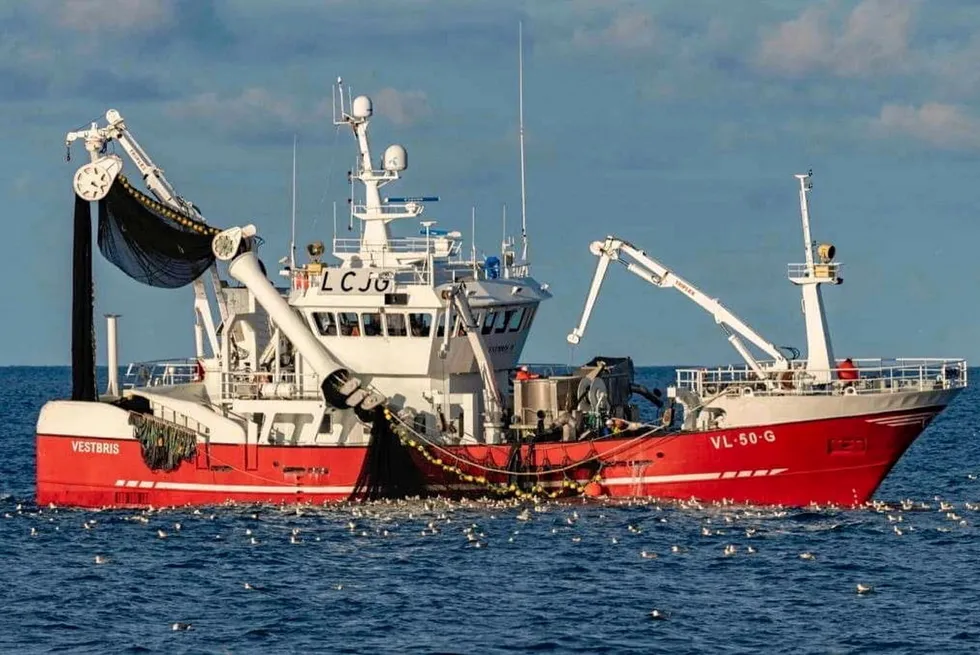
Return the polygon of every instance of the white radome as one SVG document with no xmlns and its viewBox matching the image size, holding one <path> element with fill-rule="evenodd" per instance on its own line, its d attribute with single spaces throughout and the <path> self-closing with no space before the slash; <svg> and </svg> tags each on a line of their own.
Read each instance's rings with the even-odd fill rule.
<svg viewBox="0 0 980 655">
<path fill-rule="evenodd" d="M 373 115 L 373 104 L 371 100 L 368 96 L 362 95 L 354 98 L 352 105 L 352 117 L 359 119 L 368 118 Z"/>
<path fill-rule="evenodd" d="M 407 167 L 407 153 L 404 147 L 397 144 L 392 144 L 385 150 L 383 159 L 385 171 L 404 171 Z"/>
</svg>

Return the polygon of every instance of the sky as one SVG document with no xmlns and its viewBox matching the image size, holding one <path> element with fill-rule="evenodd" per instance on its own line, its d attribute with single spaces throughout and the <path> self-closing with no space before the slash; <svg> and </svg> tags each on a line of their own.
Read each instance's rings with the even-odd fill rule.
<svg viewBox="0 0 980 655">
<path fill-rule="evenodd" d="M 976 215 L 980 161 L 980 5 L 967 0 L 943 0 L 943 11 L 929 11 L 924 1 L 745 2 L 588 0 L 374 0 L 38 0 L 0 4 L 0 113 L 8 146 L 0 152 L 0 177 L 6 209 L 0 301 L 8 309 L 0 330 L 0 365 L 58 365 L 70 363 L 71 176 L 86 154 L 80 145 L 66 164 L 63 137 L 115 108 L 178 191 L 220 227 L 254 223 L 265 240 L 260 256 L 271 265 L 288 252 L 292 137 L 298 136 L 298 243 L 333 237 L 333 203 L 346 208 L 346 174 L 356 154 L 352 136 L 331 124 L 330 86 L 337 76 L 374 100 L 373 149 L 400 142 L 408 151 L 409 168 L 391 194 L 441 196 L 424 215 L 469 237 L 471 208 L 477 215 L 476 243 L 482 255 L 498 253 L 504 204 L 512 228 L 520 215 L 517 86 L 518 22 L 524 30 L 527 215 L 533 275 L 555 293 L 542 307 L 524 353 L 527 361 L 571 363 L 602 355 L 631 355 L 638 364 L 715 364 L 738 360 L 713 318 L 675 291 L 653 288 L 619 267 L 611 268 L 586 336 L 574 351 L 564 339 L 578 320 L 596 262 L 587 245 L 612 233 L 633 243 L 724 304 L 773 343 L 806 346 L 798 290 L 786 280 L 786 264 L 803 258 L 795 173 L 814 170 L 811 210 L 814 240 L 836 244 L 845 284 L 823 288 L 829 323 L 838 357 L 980 357 Z M 144 287 L 96 256 L 96 316 L 119 312 L 121 362 L 192 355 L 192 291 Z M 98 319 L 99 361 L 104 362 L 104 324 Z M 397 234 L 416 234 L 417 225 L 401 225 Z"/>
</svg>

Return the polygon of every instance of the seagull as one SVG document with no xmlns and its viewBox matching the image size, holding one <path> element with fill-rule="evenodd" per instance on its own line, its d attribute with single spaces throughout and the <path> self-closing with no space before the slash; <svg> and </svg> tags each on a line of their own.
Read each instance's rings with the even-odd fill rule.
<svg viewBox="0 0 980 655">
<path fill-rule="evenodd" d="M 799 555 L 800 559 L 809 560 L 815 560 L 815 555 L 812 553 L 808 552 L 804 552 Z"/>
<path fill-rule="evenodd" d="M 172 631 L 186 631 L 192 629 L 192 624 L 188 623 L 176 622 L 172 624 Z"/>
<path fill-rule="evenodd" d="M 100 565 L 105 563 L 109 560 L 105 557 L 97 554 L 95 557 L 95 564 Z"/>
<path fill-rule="evenodd" d="M 856 592 L 860 595 L 871 593 L 874 591 L 874 587 L 870 585 L 866 585 L 859 582 L 856 587 Z"/>
<path fill-rule="evenodd" d="M 650 613 L 651 618 L 655 620 L 666 620 L 670 614 L 668 612 L 657 609 L 653 609 Z"/>
<path fill-rule="evenodd" d="M 158 529 L 157 534 L 158 538 L 163 539 L 167 538 L 167 533 L 161 529 Z"/>
<path fill-rule="evenodd" d="M 642 558 L 649 559 L 655 559 L 657 558 L 657 554 L 643 550 L 640 554 Z"/>
</svg>

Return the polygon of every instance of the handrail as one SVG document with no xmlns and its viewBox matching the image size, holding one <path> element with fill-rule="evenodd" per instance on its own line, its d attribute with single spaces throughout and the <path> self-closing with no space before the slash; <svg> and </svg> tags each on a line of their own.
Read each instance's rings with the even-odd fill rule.
<svg viewBox="0 0 980 655">
<path fill-rule="evenodd" d="M 755 371 L 746 366 L 731 366 L 712 368 L 683 368 L 676 371 L 677 387 L 692 391 L 703 397 L 734 393 L 743 394 L 748 389 L 754 395 L 828 395 L 886 393 L 961 388 L 967 386 L 968 370 L 964 359 L 914 358 L 892 359 L 864 358 L 850 360 L 851 366 L 840 366 L 845 360 L 838 360 L 838 367 L 830 370 L 807 369 L 805 361 L 794 361 L 790 371 L 771 371 L 770 377 L 760 378 Z M 827 377 L 824 373 L 829 373 L 830 383 L 821 385 L 813 380 Z"/>
<path fill-rule="evenodd" d="M 178 426 L 192 432 L 196 435 L 200 435 L 207 436 L 210 432 L 209 427 L 192 418 L 154 400 L 150 400 L 150 408 L 153 413 L 149 415 L 145 414 L 140 414 L 144 419 L 151 420 L 165 424 Z M 167 413 L 171 415 L 167 419 Z"/>
<path fill-rule="evenodd" d="M 123 388 L 136 388 L 182 384 L 199 381 L 199 364 L 196 358 L 185 358 L 183 359 L 163 359 L 129 363 L 123 378 Z"/>
</svg>

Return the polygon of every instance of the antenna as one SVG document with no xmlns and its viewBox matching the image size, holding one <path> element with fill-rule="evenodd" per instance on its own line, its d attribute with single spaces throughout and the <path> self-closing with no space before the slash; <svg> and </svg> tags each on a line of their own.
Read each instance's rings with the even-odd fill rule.
<svg viewBox="0 0 980 655">
<path fill-rule="evenodd" d="M 477 271 L 476 237 L 475 226 L 475 205 L 471 209 L 471 253 L 472 265 L 475 278 L 476 277 Z"/>
<path fill-rule="evenodd" d="M 525 171 L 524 133 L 523 110 L 523 48 L 522 21 L 519 21 L 519 136 L 521 167 L 521 202 L 522 224 L 522 262 L 526 264 L 528 255 L 528 245 L 526 217 L 526 194 Z"/>
<path fill-rule="evenodd" d="M 508 244 L 507 234 L 506 219 L 506 203 L 503 203 L 502 208 L 502 234 L 501 249 L 504 250 L 507 248 Z"/>
<path fill-rule="evenodd" d="M 296 233 L 296 161 L 297 137 L 294 132 L 293 154 L 292 163 L 292 204 L 291 227 L 290 258 L 290 268 L 295 269 Z"/>
</svg>

